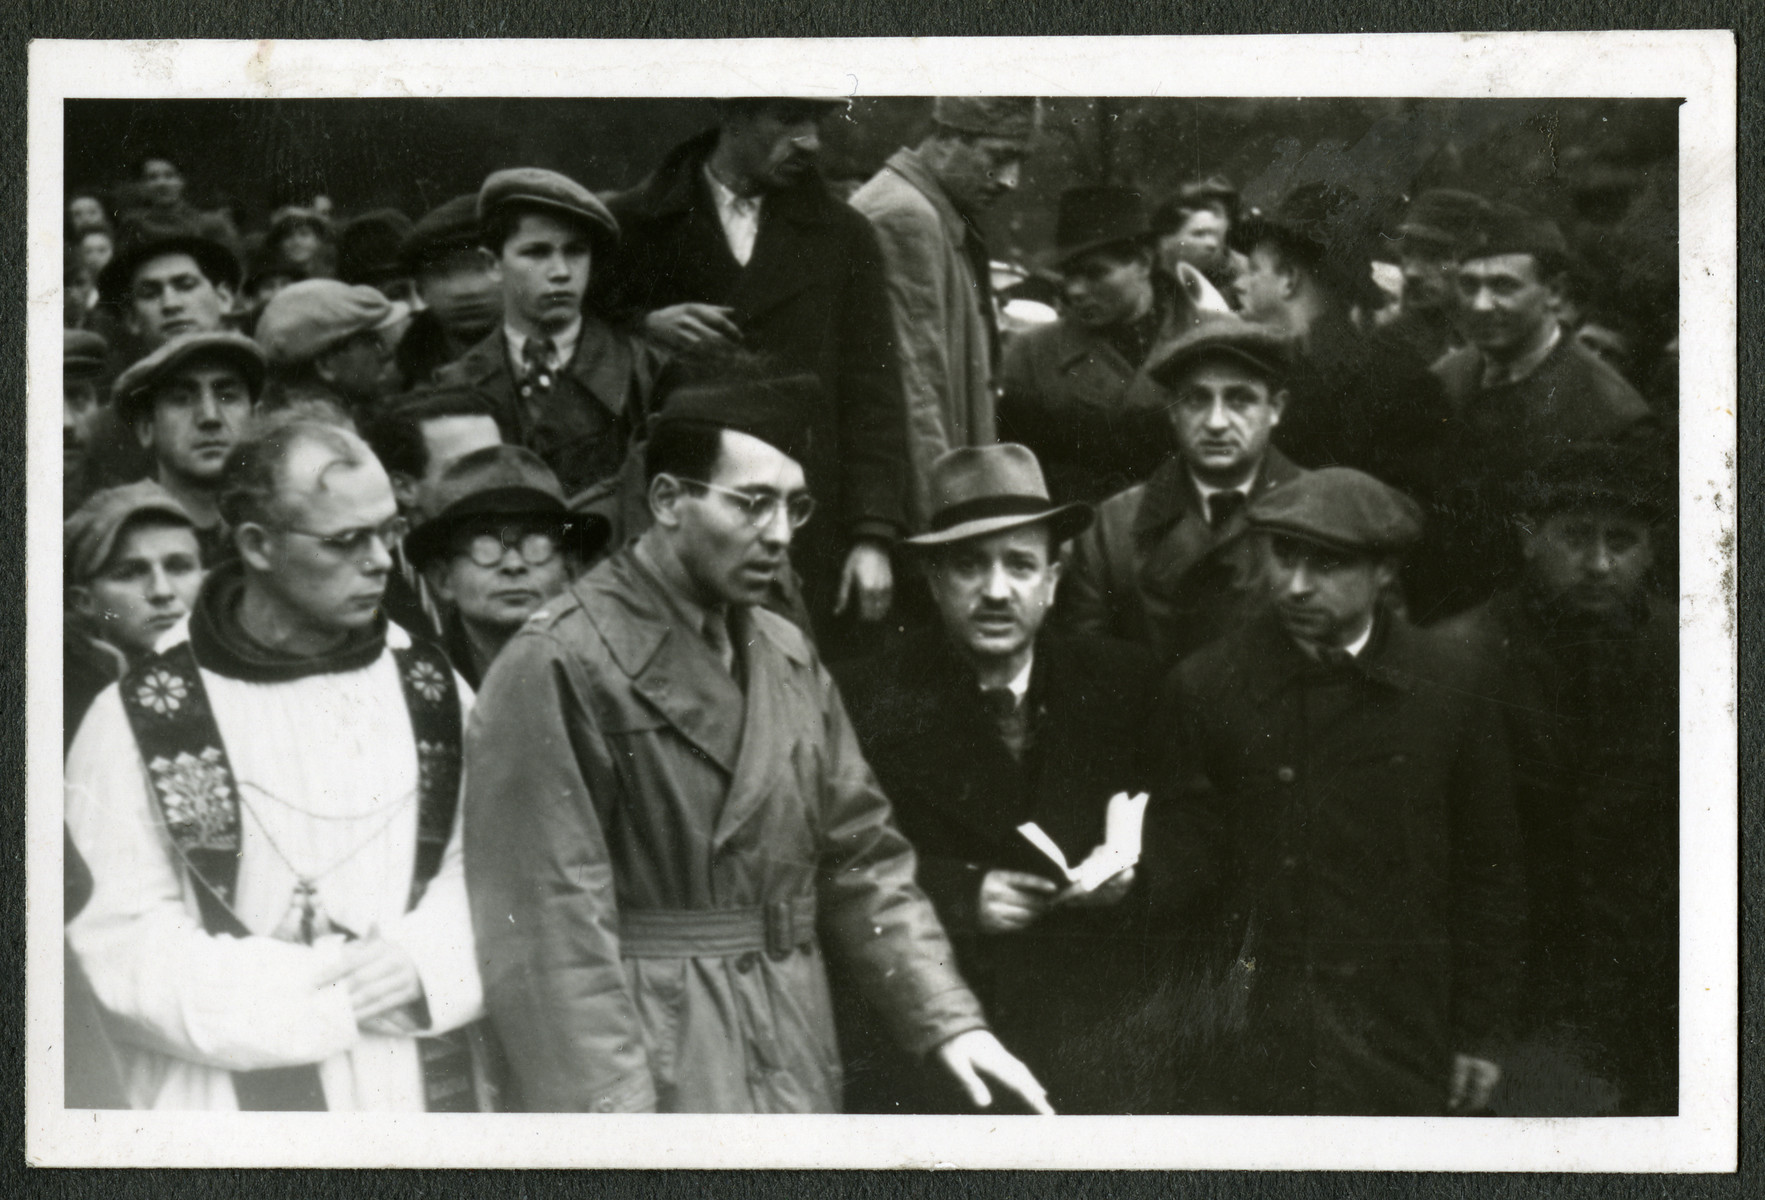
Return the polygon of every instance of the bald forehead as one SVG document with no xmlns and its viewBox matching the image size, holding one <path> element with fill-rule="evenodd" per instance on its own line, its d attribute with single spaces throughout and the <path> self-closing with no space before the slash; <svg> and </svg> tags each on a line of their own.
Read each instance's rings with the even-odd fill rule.
<svg viewBox="0 0 1765 1200">
<path fill-rule="evenodd" d="M 292 434 L 294 441 L 287 447 L 278 487 L 286 498 L 295 500 L 318 496 L 343 486 L 345 476 L 364 474 L 364 479 L 349 478 L 351 490 L 378 479 L 390 491 L 390 483 L 383 469 L 364 441 L 342 428 L 326 429 L 324 436 L 298 432 Z"/>
</svg>

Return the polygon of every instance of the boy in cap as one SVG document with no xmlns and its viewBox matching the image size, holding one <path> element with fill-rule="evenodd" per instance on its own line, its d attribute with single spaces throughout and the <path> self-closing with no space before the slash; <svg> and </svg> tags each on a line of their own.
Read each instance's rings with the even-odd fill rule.
<svg viewBox="0 0 1765 1200">
<path fill-rule="evenodd" d="M 270 376 L 260 403 L 267 412 L 315 401 L 330 403 L 348 414 L 361 427 L 371 421 L 389 384 L 397 335 L 411 314 L 406 303 L 391 301 L 370 285 L 348 285 L 336 279 L 316 278 L 293 283 L 279 290 L 266 304 L 256 324 L 255 336 L 266 357 Z"/>
<path fill-rule="evenodd" d="M 404 554 L 427 577 L 444 610 L 442 633 L 444 647 L 462 676 L 476 689 L 493 659 L 524 622 L 546 602 L 561 593 L 606 541 L 607 522 L 597 515 L 570 513 L 554 474 L 532 452 L 517 446 L 494 445 L 466 454 L 441 471 L 422 499 L 427 514 L 406 540 Z"/>
<path fill-rule="evenodd" d="M 904 528 L 908 465 L 901 379 L 881 251 L 870 223 L 831 193 L 816 169 L 823 123 L 846 107 L 844 98 L 760 97 L 720 101 L 717 126 L 672 149 L 648 180 L 608 200 L 623 232 L 616 259 L 596 277 L 595 302 L 604 312 L 640 323 L 648 336 L 677 351 L 736 346 L 774 358 L 787 370 L 813 372 L 821 382 L 820 403 L 807 414 L 811 430 L 803 463 L 824 515 L 792 545 L 819 648 L 834 659 L 874 647 L 894 597 L 890 547 Z"/>
<path fill-rule="evenodd" d="M 994 377 L 999 351 L 989 253 L 979 223 L 988 209 L 1017 186 L 1023 164 L 1039 127 L 1040 107 L 1036 98 L 937 97 L 932 106 L 932 127 L 916 147 L 899 149 L 848 202 L 871 221 L 882 250 L 901 363 L 902 384 L 908 411 L 911 527 L 920 530 L 929 516 L 928 476 L 932 464 L 947 450 L 995 441 Z"/>
<path fill-rule="evenodd" d="M 1059 320 L 1028 331 L 1013 341 L 1005 356 L 1000 399 L 1000 436 L 1029 446 L 1039 456 L 1056 500 L 1094 502 L 1146 477 L 1163 459 L 1166 442 L 1151 391 L 1131 388 L 1158 335 L 1161 321 L 1153 281 L 1153 248 L 1140 193 L 1130 188 L 1104 186 L 1072 189 L 1062 195 L 1056 229 L 1055 264 L 1062 277 L 1064 304 Z"/>
<path fill-rule="evenodd" d="M 836 672 L 864 752 L 918 856 L 917 880 L 930 898 L 994 1027 L 1047 1086 L 1061 1112 L 1127 1111 L 1112 1079 L 1076 1054 L 1138 977 L 1130 934 L 1141 932 L 1126 899 L 1134 876 L 1132 867 L 1091 888 L 1069 885 L 1049 858 L 1017 831 L 1034 820 L 1075 866 L 1105 839 L 1105 813 L 1113 794 L 1140 792 L 1139 733 L 1157 675 L 1139 648 L 1102 638 L 1063 635 L 1044 628 L 1062 575 L 1061 547 L 1092 520 L 1086 505 L 1053 503 L 1033 453 L 1020 445 L 953 449 L 934 465 L 931 529 L 907 541 L 924 570 L 940 621 L 874 658 L 845 664 Z M 969 1111 L 957 1093 L 890 1046 L 873 1016 L 856 1003 L 845 1006 L 848 1106 L 860 1112 Z"/>
<path fill-rule="evenodd" d="M 173 339 L 123 373 L 113 386 L 113 407 L 124 424 L 133 429 L 141 447 L 150 454 L 155 465 L 155 479 L 189 515 L 197 530 L 205 561 L 211 565 L 233 553 L 217 500 L 228 456 L 242 435 L 264 381 L 265 361 L 258 344 L 236 332 L 192 333 Z"/>
<path fill-rule="evenodd" d="M 1249 524 L 1266 540 L 1271 609 L 1177 665 L 1151 737 L 1157 762 L 1146 859 L 1158 905 L 1171 923 L 1206 946 L 1215 973 L 1238 959 L 1222 986 L 1245 989 L 1242 1018 L 1225 1030 L 1210 1112 L 1331 1115 L 1440 1115 L 1483 1110 L 1500 1075 L 1493 1049 L 1508 1013 L 1522 955 L 1524 900 L 1507 744 L 1484 663 L 1410 624 L 1382 602 L 1403 553 L 1420 535 L 1420 510 L 1403 495 L 1356 470 L 1331 467 L 1301 476 L 1251 502 Z"/>
<path fill-rule="evenodd" d="M 646 417 L 661 356 L 641 339 L 614 329 L 582 306 L 592 278 L 619 241 L 620 227 L 606 207 L 592 192 L 566 176 L 536 167 L 494 172 L 484 182 L 475 201 L 481 252 L 488 258 L 502 294 L 501 325 L 460 359 L 436 372 L 437 385 L 471 387 L 492 397 L 505 441 L 532 449 L 554 471 L 568 494 L 578 492 L 615 474 Z"/>
<path fill-rule="evenodd" d="M 909 1052 L 938 1055 L 982 1106 L 990 1100 L 981 1072 L 1044 1111 L 1039 1085 L 987 1030 L 978 1004 L 957 973 L 938 917 L 913 880 L 915 859 L 863 757 L 832 680 L 805 633 L 762 606 L 812 505 L 800 459 L 818 384 L 811 375 L 777 379 L 731 379 L 672 392 L 645 446 L 652 526 L 531 617 L 491 667 L 467 738 L 466 865 L 489 1010 L 508 1055 L 521 1105 L 530 1111 L 835 1112 L 840 1106 L 839 1069 L 824 951 L 841 957 Z"/>
</svg>

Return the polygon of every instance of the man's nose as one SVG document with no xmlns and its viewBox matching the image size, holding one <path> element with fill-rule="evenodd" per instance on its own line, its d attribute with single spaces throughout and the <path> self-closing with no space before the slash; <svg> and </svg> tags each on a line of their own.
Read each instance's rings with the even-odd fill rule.
<svg viewBox="0 0 1765 1200">
<path fill-rule="evenodd" d="M 994 185 L 1003 191 L 1009 191 L 1018 188 L 1021 176 L 1021 164 L 1017 162 L 1011 162 L 991 173 Z"/>
<path fill-rule="evenodd" d="M 162 566 L 155 565 L 150 573 L 147 597 L 151 601 L 157 603 L 163 603 L 173 598 L 175 593 L 172 588 L 169 575 Z"/>
<path fill-rule="evenodd" d="M 812 123 L 794 133 L 791 138 L 791 142 L 800 152 L 811 155 L 818 154 L 821 147 L 820 129 Z"/>
<path fill-rule="evenodd" d="M 780 503 L 759 526 L 759 537 L 762 544 L 770 548 L 783 549 L 790 544 L 793 534 L 787 507 Z"/>
<path fill-rule="evenodd" d="M 219 424 L 221 420 L 221 410 L 218 397 L 211 390 L 203 389 L 200 394 L 196 410 L 195 417 L 198 424 L 206 426 Z"/>
<path fill-rule="evenodd" d="M 1469 306 L 1472 310 L 1478 312 L 1488 312 L 1496 309 L 1495 296 L 1493 291 L 1488 288 L 1478 288 L 1471 294 Z"/>
<path fill-rule="evenodd" d="M 372 575 L 379 575 L 389 572 L 393 564 L 391 546 L 385 537 L 377 534 L 370 537 L 366 555 L 362 562 L 362 568 L 365 573 Z"/>
<path fill-rule="evenodd" d="M 1215 396 L 1206 411 L 1205 418 L 1206 427 L 1210 430 L 1225 430 L 1229 425 L 1228 418 L 1229 414 L 1223 399 Z"/>
<path fill-rule="evenodd" d="M 1010 593 L 1009 578 L 1002 564 L 995 564 L 987 572 L 983 581 L 982 594 L 988 600 L 1001 600 L 1009 598 Z"/>
<path fill-rule="evenodd" d="M 1602 537 L 1595 540 L 1588 554 L 1588 567 L 1591 573 L 1601 576 L 1609 574 L 1613 568 L 1615 558 L 1606 540 Z"/>
<path fill-rule="evenodd" d="M 524 574 L 529 570 L 529 565 L 518 546 L 506 546 L 501 560 L 498 565 L 499 572 L 506 575 L 519 575 Z"/>
<path fill-rule="evenodd" d="M 1286 593 L 1291 596 L 1303 596 L 1308 595 L 1313 591 L 1314 583 L 1310 574 L 1309 568 L 1302 564 L 1293 568 L 1287 576 Z"/>
</svg>

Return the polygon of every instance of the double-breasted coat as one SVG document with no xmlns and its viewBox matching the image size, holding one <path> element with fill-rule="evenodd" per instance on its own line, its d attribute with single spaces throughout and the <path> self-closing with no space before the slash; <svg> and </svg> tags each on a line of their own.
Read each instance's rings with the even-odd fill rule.
<svg viewBox="0 0 1765 1200">
<path fill-rule="evenodd" d="M 919 856 L 919 881 L 950 932 L 964 976 L 977 991 L 1000 1038 L 1031 1067 L 1060 1111 L 1117 1111 L 1108 1081 L 1098 1079 L 1105 1064 L 1086 1060 L 1081 1043 L 1122 1001 L 1144 970 L 1142 891 L 1112 908 L 1057 910 L 1019 934 L 982 933 L 977 921 L 980 884 L 987 871 L 1001 869 L 1037 874 L 1065 887 L 1057 867 L 1016 830 L 1026 820 L 1038 823 L 1075 866 L 1105 837 L 1105 813 L 1112 794 L 1141 791 L 1140 737 L 1157 675 L 1138 649 L 1109 639 L 1042 634 L 1037 641 L 1028 693 L 1029 743 L 1021 760 L 1011 754 L 986 710 L 972 669 L 955 652 L 941 629 L 912 635 L 878 657 L 842 665 L 838 675 L 862 746 Z M 844 1022 L 853 1053 L 848 1093 L 855 1109 L 900 1111 L 938 1102 L 937 1091 L 889 1049 L 860 1011 Z"/>
<path fill-rule="evenodd" d="M 738 612 L 730 635 L 744 653 L 745 694 L 662 585 L 629 548 L 607 559 L 528 621 L 491 666 L 468 732 L 465 795 L 468 884 L 490 1015 L 507 1051 L 519 1104 L 530 1111 L 837 1112 L 842 1081 L 823 949 L 840 958 L 905 1049 L 922 1055 L 957 1033 L 986 1026 L 977 1001 L 956 972 L 950 945 L 931 905 L 914 882 L 914 856 L 861 752 L 831 678 L 798 627 L 765 609 Z M 766 927 L 765 947 L 752 944 L 756 921 Z"/>
<path fill-rule="evenodd" d="M 1180 662 L 1167 681 L 1152 745 L 1163 755 L 1149 812 L 1147 864 L 1155 909 L 1175 929 L 1213 928 L 1217 965 L 1239 959 L 1252 965 L 1244 1028 L 1234 1036 L 1214 1100 L 1223 1111 L 1357 1115 L 1444 1114 L 1454 1054 L 1490 1055 L 1508 1015 L 1523 955 L 1524 898 L 1507 742 L 1485 663 L 1392 615 L 1382 615 L 1367 650 L 1348 667 L 1322 667 L 1301 651 L 1271 612 Z"/>
</svg>

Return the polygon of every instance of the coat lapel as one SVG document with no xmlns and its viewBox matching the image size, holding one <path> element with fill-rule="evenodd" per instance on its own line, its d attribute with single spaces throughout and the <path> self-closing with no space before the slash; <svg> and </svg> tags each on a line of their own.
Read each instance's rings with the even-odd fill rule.
<svg viewBox="0 0 1765 1200">
<path fill-rule="evenodd" d="M 713 848 L 724 845 L 751 817 L 800 786 L 791 771 L 805 720 L 812 719 L 793 680 L 813 662 L 806 642 L 794 627 L 783 630 L 751 610 L 732 615 L 732 635 L 743 648 L 746 682 L 744 717 L 729 790 L 714 826 Z M 796 802 L 816 805 L 819 796 L 803 796 Z"/>
<path fill-rule="evenodd" d="M 628 402 L 627 389 L 631 373 L 631 349 L 619 340 L 605 324 L 592 317 L 585 316 L 580 340 L 568 369 L 570 376 L 609 412 L 617 416 L 623 412 Z"/>
<path fill-rule="evenodd" d="M 818 177 L 769 195 L 763 204 L 760 227 L 752 255 L 742 274 L 733 302 L 743 321 L 750 321 L 784 303 L 815 282 L 831 261 L 822 231 L 830 220 L 824 206 L 832 203 Z"/>
</svg>

